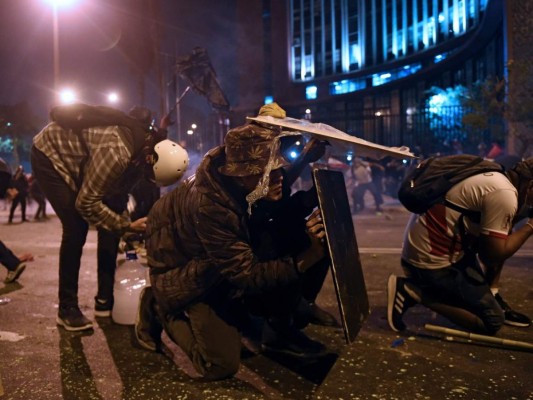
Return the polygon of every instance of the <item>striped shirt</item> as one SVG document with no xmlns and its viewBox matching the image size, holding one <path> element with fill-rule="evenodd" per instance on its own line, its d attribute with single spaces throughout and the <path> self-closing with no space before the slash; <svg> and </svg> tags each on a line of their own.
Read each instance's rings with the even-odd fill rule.
<svg viewBox="0 0 533 400">
<path fill-rule="evenodd" d="M 95 127 L 82 130 L 81 134 L 84 139 L 84 143 L 74 131 L 61 128 L 58 124 L 52 122 L 33 138 L 34 146 L 48 157 L 59 174 L 73 191 L 78 193 L 76 201 L 76 208 L 82 217 L 91 224 L 120 234 L 124 232 L 130 224 L 129 218 L 126 214 L 120 215 L 114 212 L 103 203 L 103 196 L 118 184 L 120 178 L 128 166 L 132 156 L 132 146 L 126 138 L 122 129 L 128 129 L 117 126 Z"/>
</svg>

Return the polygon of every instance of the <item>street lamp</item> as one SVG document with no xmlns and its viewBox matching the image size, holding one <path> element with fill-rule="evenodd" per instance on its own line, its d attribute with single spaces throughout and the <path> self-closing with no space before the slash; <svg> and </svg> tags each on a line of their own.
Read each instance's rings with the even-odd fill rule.
<svg viewBox="0 0 533 400">
<path fill-rule="evenodd" d="M 112 92 L 107 95 L 108 102 L 113 104 L 118 102 L 119 101 L 119 97 L 117 93 L 115 92 Z"/>
<path fill-rule="evenodd" d="M 59 99 L 62 105 L 63 104 L 71 104 L 76 102 L 77 100 L 77 96 L 75 92 L 71 89 L 63 89 L 59 94 Z"/>
<path fill-rule="evenodd" d="M 193 135 L 197 127 L 197 124 L 196 123 L 192 123 L 191 126 L 191 128 L 187 130 L 187 134 L 189 135 Z"/>
</svg>

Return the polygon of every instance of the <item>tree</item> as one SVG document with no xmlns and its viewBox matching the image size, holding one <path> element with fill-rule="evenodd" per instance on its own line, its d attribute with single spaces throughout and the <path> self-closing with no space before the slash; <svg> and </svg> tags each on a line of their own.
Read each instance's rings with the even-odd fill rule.
<svg viewBox="0 0 533 400">
<path fill-rule="evenodd" d="M 485 80 L 474 83 L 472 87 L 468 89 L 462 103 L 468 111 L 463 117 L 462 121 L 465 125 L 469 126 L 478 131 L 484 131 L 488 129 L 491 133 L 492 140 L 504 140 L 504 132 L 502 128 L 502 120 L 504 113 L 505 81 L 501 79 L 489 77 Z"/>
<path fill-rule="evenodd" d="M 477 130 L 489 130 L 492 140 L 501 141 L 505 139 L 506 131 L 505 122 L 511 122 L 515 127 L 506 132 L 516 140 L 515 150 L 518 156 L 523 157 L 532 152 L 533 148 L 533 67 L 530 63 L 510 61 L 507 66 L 512 78 L 508 80 L 490 77 L 480 82 L 476 82 L 467 92 L 464 102 L 464 107 L 471 110 L 465 114 L 462 120 L 465 125 Z"/>
<path fill-rule="evenodd" d="M 12 163 L 15 166 L 20 164 L 21 158 L 28 158 L 29 152 L 31 147 L 32 139 L 38 130 L 39 123 L 38 119 L 31 110 L 27 102 L 23 102 L 12 106 L 0 106 L 0 152 L 7 155 L 11 155 Z"/>
<path fill-rule="evenodd" d="M 463 99 L 463 106 L 466 111 L 462 118 L 462 122 L 465 128 L 470 128 L 474 136 L 479 137 L 478 149 L 482 148 L 486 148 L 489 143 L 503 143 L 505 138 L 504 106 L 505 90 L 505 81 L 496 77 L 489 77 L 483 81 L 477 81 L 467 90 Z"/>
<path fill-rule="evenodd" d="M 507 87 L 507 95 L 504 115 L 511 124 L 510 134 L 516 141 L 515 145 L 518 156 L 524 157 L 533 155 L 533 64 L 529 61 L 516 61 L 510 60 L 507 66 L 509 73 L 509 79 Z"/>
<path fill-rule="evenodd" d="M 454 87 L 443 88 L 432 86 L 426 93 L 430 95 L 426 100 L 425 108 L 427 117 L 429 118 L 429 126 L 433 139 L 437 139 L 441 146 L 450 147 L 454 142 L 464 143 L 468 138 L 461 121 L 464 111 L 462 103 L 467 91 L 464 86 L 458 85 Z"/>
</svg>

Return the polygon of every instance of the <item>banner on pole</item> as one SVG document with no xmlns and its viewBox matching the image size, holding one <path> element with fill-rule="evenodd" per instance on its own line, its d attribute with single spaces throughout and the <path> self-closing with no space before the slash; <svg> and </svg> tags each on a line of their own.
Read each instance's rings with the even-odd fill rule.
<svg viewBox="0 0 533 400">
<path fill-rule="evenodd" d="M 186 81 L 189 86 L 196 92 L 201 95 L 206 97 L 210 105 L 215 109 L 221 111 L 229 111 L 229 103 L 219 83 L 214 69 L 211 63 L 206 50 L 200 47 L 196 47 L 191 54 L 178 60 L 175 67 L 179 76 Z"/>
</svg>

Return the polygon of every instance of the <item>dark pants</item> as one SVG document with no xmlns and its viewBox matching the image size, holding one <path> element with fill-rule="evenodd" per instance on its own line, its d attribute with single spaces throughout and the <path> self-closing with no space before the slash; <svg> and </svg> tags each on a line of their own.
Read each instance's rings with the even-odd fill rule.
<svg viewBox="0 0 533 400">
<path fill-rule="evenodd" d="M 371 182 L 356 185 L 352 191 L 353 207 L 353 211 L 355 212 L 363 210 L 365 207 L 365 203 L 364 198 L 366 191 L 370 191 L 374 199 L 376 208 L 380 207 L 383 202 L 382 195 L 377 193 L 375 183 Z"/>
<path fill-rule="evenodd" d="M 59 307 L 63 309 L 78 306 L 78 284 L 81 258 L 84 244 L 85 244 L 89 226 L 76 209 L 75 204 L 78 193 L 73 191 L 54 168 L 50 160 L 41 152 L 32 146 L 31 155 L 31 160 L 33 172 L 40 184 L 47 198 L 62 223 L 62 237 L 59 258 Z M 112 299 L 117 250 L 119 238 L 107 231 L 98 230 L 98 297 L 105 300 Z"/>
<path fill-rule="evenodd" d="M 240 330 L 247 328 L 242 324 L 248 312 L 265 319 L 277 330 L 287 329 L 292 323 L 294 313 L 301 299 L 309 301 L 315 300 L 322 286 L 330 264 L 329 257 L 321 261 L 304 272 L 302 279 L 285 286 L 276 288 L 258 295 L 244 297 L 230 300 L 230 288 L 220 287 L 201 302 L 188 307 L 185 313 L 164 315 L 159 311 L 159 316 L 165 331 L 174 342 L 188 355 L 196 370 L 204 379 L 213 380 L 222 379 L 233 376 L 240 366 L 241 340 Z M 165 279 L 164 274 L 152 276 L 152 280 Z"/>
<path fill-rule="evenodd" d="M 20 204 L 21 210 L 21 219 L 22 221 L 26 221 L 26 195 L 18 193 L 12 201 L 12 203 L 9 215 L 9 222 L 12 222 L 14 215 L 14 213 L 18 205 Z"/>
<path fill-rule="evenodd" d="M 231 377 L 237 372 L 240 364 L 241 340 L 238 328 L 230 324 L 214 309 L 212 304 L 197 303 L 187 308 L 187 315 L 177 316 L 167 315 L 163 320 L 163 327 L 169 336 L 188 356 L 197 372 L 206 380 L 216 380 Z"/>
<path fill-rule="evenodd" d="M 6 247 L 4 243 L 0 240 L 0 264 L 4 265 L 9 271 L 14 271 L 21 262 L 14 254 L 10 249 Z"/>
<path fill-rule="evenodd" d="M 504 321 L 503 312 L 490 290 L 483 273 L 474 256 L 464 256 L 462 260 L 448 267 L 432 270 L 418 268 L 402 260 L 402 266 L 406 274 L 422 291 L 422 301 L 425 297 L 433 299 L 432 301 L 448 305 L 466 310 L 477 316 L 483 323 L 487 332 L 493 334 L 500 329 Z"/>
<path fill-rule="evenodd" d="M 43 198 L 34 198 L 36 201 L 38 205 L 34 218 L 35 219 L 37 220 L 42 218 L 46 218 L 46 200 L 43 196 Z"/>
<path fill-rule="evenodd" d="M 113 304 L 113 293 L 114 281 L 120 237 L 104 229 L 97 229 L 97 271 L 98 287 L 97 298 L 101 300 L 109 301 Z"/>
</svg>

